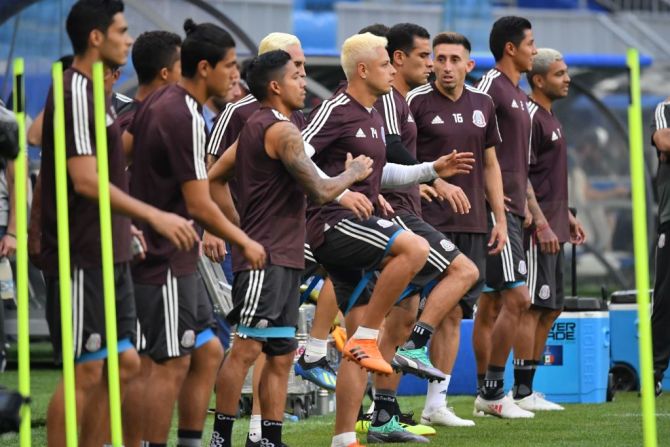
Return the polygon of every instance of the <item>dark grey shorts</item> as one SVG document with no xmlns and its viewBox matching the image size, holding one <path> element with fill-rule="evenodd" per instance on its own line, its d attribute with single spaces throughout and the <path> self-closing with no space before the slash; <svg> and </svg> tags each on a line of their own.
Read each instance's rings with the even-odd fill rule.
<svg viewBox="0 0 670 447">
<path fill-rule="evenodd" d="M 532 306 L 554 310 L 559 310 L 563 309 L 565 297 L 563 282 L 564 254 L 562 244 L 558 254 L 548 254 L 542 253 L 534 235 L 532 235 L 528 238 L 528 248 L 527 252 L 528 266 L 528 287 Z"/>
<path fill-rule="evenodd" d="M 523 245 L 523 221 L 520 217 L 506 211 L 508 235 L 508 240 L 500 254 L 496 255 L 488 255 L 486 262 L 486 282 L 485 291 L 498 291 L 521 285 L 526 282 L 528 269 L 525 257 L 525 251 Z M 495 219 L 492 212 L 488 212 L 488 216 L 489 232 L 493 227 Z"/>
<path fill-rule="evenodd" d="M 459 303 L 463 310 L 463 317 L 467 319 L 472 318 L 474 311 L 474 307 L 484 288 L 486 271 L 486 262 L 488 254 L 488 249 L 487 244 L 488 238 L 486 234 L 478 233 L 459 233 L 454 232 L 450 233 L 445 233 L 445 236 L 455 243 L 459 250 L 475 264 L 479 271 L 479 277 L 477 281 L 467 293 L 462 298 Z"/>
</svg>

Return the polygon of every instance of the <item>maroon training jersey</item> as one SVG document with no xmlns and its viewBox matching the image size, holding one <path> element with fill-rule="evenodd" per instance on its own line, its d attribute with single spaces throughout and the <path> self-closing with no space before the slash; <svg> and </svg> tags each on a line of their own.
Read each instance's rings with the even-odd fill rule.
<svg viewBox="0 0 670 447">
<path fill-rule="evenodd" d="M 236 141 L 245 124 L 252 115 L 255 112 L 260 108 L 260 104 L 251 93 L 234 103 L 228 103 L 216 119 L 207 148 L 207 153 L 216 157 L 220 157 L 225 150 Z M 306 120 L 302 111 L 294 111 L 291 115 L 290 119 L 299 129 L 303 129 L 306 123 Z"/>
<path fill-rule="evenodd" d="M 316 151 L 314 159 L 318 166 L 330 177 L 334 177 L 344 172 L 347 153 L 351 153 L 354 158 L 360 155 L 365 155 L 373 159 L 373 172 L 366 179 L 351 186 L 350 190 L 364 194 L 373 203 L 377 203 L 377 197 L 380 192 L 383 167 L 386 163 L 385 132 L 381 117 L 375 109 L 368 110 L 345 92 L 323 102 L 320 107 L 313 112 L 309 123 L 302 132 L 304 141 L 312 145 Z M 321 206 L 309 206 L 307 213 L 307 241 L 314 250 L 322 244 L 324 231 L 344 219 L 357 219 L 353 213 L 336 202 L 332 202 Z"/>
<path fill-rule="evenodd" d="M 400 137 L 403 144 L 410 154 L 416 158 L 417 127 L 406 100 L 400 92 L 394 87 L 392 91 L 378 99 L 375 104 L 375 108 L 383 118 L 387 135 L 396 135 Z M 392 207 L 397 215 L 411 214 L 421 218 L 421 202 L 419 184 L 407 187 L 383 192 L 384 197 Z"/>
<path fill-rule="evenodd" d="M 206 142 L 206 131 L 200 104 L 180 85 L 170 85 L 154 92 L 142 102 L 128 131 L 134 136 L 133 151 L 133 174 L 131 178 L 131 192 L 133 196 L 162 210 L 175 213 L 190 220 L 181 188 L 183 183 L 194 180 L 207 180 L 207 174 L 204 161 Z M 147 224 L 139 223 L 147 243 L 146 259 L 133 267 L 133 278 L 139 284 L 165 284 L 168 268 L 177 277 L 195 273 L 199 248 L 195 246 L 188 252 L 181 251 Z"/>
<path fill-rule="evenodd" d="M 567 146 L 560 122 L 553 114 L 534 102 L 530 100 L 529 109 L 533 123 L 533 129 L 531 143 L 529 178 L 533 187 L 538 202 L 550 226 L 558 238 L 560 242 L 568 242 L 570 238 L 569 224 Z"/>
<path fill-rule="evenodd" d="M 68 68 L 63 74 L 66 155 L 68 159 L 79 156 L 96 156 L 96 137 L 94 121 L 92 81 L 82 73 L 73 68 Z M 44 110 L 44 120 L 41 176 L 42 174 L 42 255 L 44 256 L 45 274 L 55 276 L 58 272 L 57 216 L 56 212 L 54 152 L 54 132 L 53 123 L 54 113 L 53 92 L 50 88 Z M 68 199 L 70 251 L 72 265 L 83 268 L 101 268 L 101 249 L 99 211 L 99 201 L 89 199 L 75 192 L 68 174 Z M 107 107 L 107 132 L 109 175 L 110 182 L 124 192 L 128 192 L 128 184 L 125 172 L 125 162 L 121 139 L 121 134 L 113 107 Z M 131 249 L 130 222 L 128 218 L 112 213 L 113 250 L 115 263 L 127 262 L 132 258 Z"/>
<path fill-rule="evenodd" d="M 503 73 L 495 68 L 486 73 L 476 87 L 491 96 L 495 105 L 502 141 L 497 148 L 497 155 L 502 174 L 504 194 L 511 199 L 511 203 L 506 203 L 512 213 L 522 217 L 525 215 L 526 194 L 528 177 L 529 149 L 531 134 L 531 120 L 527 108 L 528 96 Z"/>
<path fill-rule="evenodd" d="M 265 149 L 265 133 L 273 124 L 290 120 L 273 108 L 261 107 L 247 122 L 239 136 L 238 149 L 236 153 L 235 172 L 238 188 L 238 197 L 237 208 L 240 218 L 240 227 L 254 240 L 260 243 L 265 248 L 270 264 L 291 268 L 304 269 L 305 217 L 306 202 L 304 191 L 287 170 L 281 160 L 270 158 Z M 233 246 L 233 268 L 235 272 L 252 269 L 237 246 Z"/>
<path fill-rule="evenodd" d="M 435 228 L 443 232 L 487 233 L 487 224 L 485 192 L 484 159 L 485 150 L 500 143 L 500 136 L 493 102 L 488 95 L 470 86 L 465 86 L 462 94 L 458 100 L 454 101 L 440 93 L 433 82 L 413 90 L 408 95 L 409 106 L 416 122 L 418 132 L 417 147 L 417 160 L 422 161 L 432 161 L 455 150 L 459 152 L 472 152 L 476 161 L 470 174 L 454 176 L 448 182 L 462 188 L 471 203 L 471 211 L 465 215 L 454 213 L 448 202 L 436 200 L 421 203 L 424 220 Z"/>
</svg>

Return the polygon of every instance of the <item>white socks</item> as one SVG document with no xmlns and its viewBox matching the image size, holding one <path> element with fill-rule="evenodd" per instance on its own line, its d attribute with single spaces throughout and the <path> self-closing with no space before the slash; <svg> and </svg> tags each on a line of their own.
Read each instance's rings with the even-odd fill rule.
<svg viewBox="0 0 670 447">
<path fill-rule="evenodd" d="M 424 408 L 424 413 L 429 414 L 441 407 L 446 406 L 447 400 L 447 392 L 451 377 L 451 375 L 446 375 L 446 379 L 441 382 L 429 382 L 427 392 Z"/>
<path fill-rule="evenodd" d="M 361 326 L 359 326 L 356 331 L 351 338 L 360 339 L 372 339 L 377 340 L 379 333 L 379 329 L 372 329 Z"/>
<path fill-rule="evenodd" d="M 323 340 L 315 338 L 309 336 L 305 347 L 304 354 L 305 359 L 308 363 L 312 363 L 316 362 L 327 355 L 327 340 Z"/>
<path fill-rule="evenodd" d="M 261 415 L 254 415 L 252 414 L 250 418 L 249 429 L 249 439 L 253 442 L 260 442 L 262 437 L 261 426 Z"/>
<path fill-rule="evenodd" d="M 357 441 L 355 432 L 346 432 L 333 436 L 331 444 L 331 447 L 347 447 L 351 444 L 355 443 Z"/>
</svg>

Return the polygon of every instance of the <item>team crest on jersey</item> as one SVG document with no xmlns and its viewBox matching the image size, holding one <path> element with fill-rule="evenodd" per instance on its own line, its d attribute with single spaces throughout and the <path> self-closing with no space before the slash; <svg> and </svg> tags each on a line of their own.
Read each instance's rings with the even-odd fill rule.
<svg viewBox="0 0 670 447">
<path fill-rule="evenodd" d="M 355 136 L 358 138 L 366 138 L 366 134 L 365 133 L 362 129 L 363 128 L 359 128 Z"/>
<path fill-rule="evenodd" d="M 440 244 L 445 251 L 450 252 L 454 250 L 456 248 L 454 244 L 450 241 L 446 239 L 442 239 L 440 242 Z"/>
<path fill-rule="evenodd" d="M 381 219 L 377 220 L 377 222 L 378 225 L 383 228 L 388 228 L 394 225 L 393 222 L 390 221 L 385 219 Z"/>
<path fill-rule="evenodd" d="M 473 113 L 473 118 L 472 116 L 473 124 L 478 127 L 483 128 L 486 126 L 486 120 L 484 115 L 482 111 L 480 110 L 475 110 Z"/>
<path fill-rule="evenodd" d="M 664 233 L 660 234 L 658 242 L 658 248 L 664 248 L 666 241 L 666 235 L 667 234 Z"/>
<path fill-rule="evenodd" d="M 551 294 L 549 285 L 545 284 L 543 285 L 542 285 L 538 293 L 539 298 L 543 300 L 545 300 L 549 299 Z"/>
<path fill-rule="evenodd" d="M 526 262 L 523 260 L 522 259 L 519 263 L 518 268 L 518 272 L 525 275 L 527 273 L 527 269 Z"/>
</svg>

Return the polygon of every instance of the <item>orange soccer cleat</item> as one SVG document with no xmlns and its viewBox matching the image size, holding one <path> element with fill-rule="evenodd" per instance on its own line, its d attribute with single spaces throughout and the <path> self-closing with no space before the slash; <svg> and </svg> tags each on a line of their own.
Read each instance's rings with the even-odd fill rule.
<svg viewBox="0 0 670 447">
<path fill-rule="evenodd" d="M 387 375 L 393 374 L 393 370 L 390 364 L 384 360 L 378 348 L 376 339 L 356 339 L 352 337 L 345 345 L 343 353 L 344 357 L 356 363 L 370 372 Z"/>
</svg>

